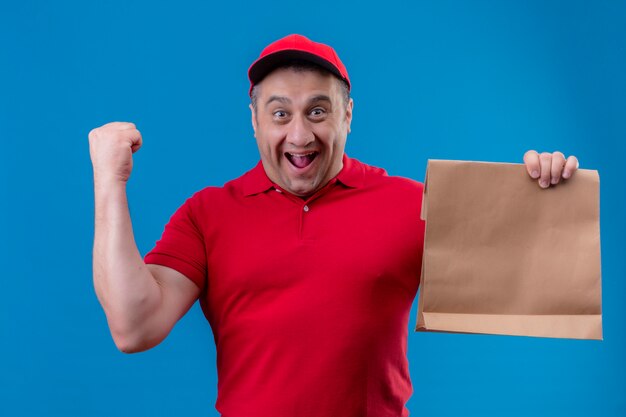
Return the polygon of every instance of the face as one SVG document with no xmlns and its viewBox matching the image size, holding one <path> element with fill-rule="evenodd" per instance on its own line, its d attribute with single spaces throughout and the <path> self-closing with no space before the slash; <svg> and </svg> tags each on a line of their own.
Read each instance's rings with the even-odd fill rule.
<svg viewBox="0 0 626 417">
<path fill-rule="evenodd" d="M 299 71 L 287 68 L 274 70 L 258 84 L 257 111 L 252 108 L 252 122 L 258 147 L 265 172 L 272 181 L 288 192 L 301 197 L 310 196 L 325 185 L 340 172 L 347 135 L 350 130 L 353 103 L 352 99 L 346 104 L 341 94 L 340 81 L 332 75 L 307 70 Z"/>
</svg>

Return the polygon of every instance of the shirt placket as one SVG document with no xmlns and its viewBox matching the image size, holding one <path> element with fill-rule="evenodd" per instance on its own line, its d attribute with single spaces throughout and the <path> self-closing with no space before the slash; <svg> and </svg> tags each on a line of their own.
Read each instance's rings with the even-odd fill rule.
<svg viewBox="0 0 626 417">
<path fill-rule="evenodd" d="M 297 234 L 298 240 L 313 240 L 307 237 L 305 233 L 306 228 L 312 226 L 309 220 L 311 211 L 314 209 L 315 201 L 319 199 L 324 195 L 329 192 L 336 183 L 336 179 L 333 179 L 321 189 L 307 199 L 303 199 L 283 190 L 283 189 L 276 185 L 274 189 L 295 204 L 298 210 Z"/>
</svg>

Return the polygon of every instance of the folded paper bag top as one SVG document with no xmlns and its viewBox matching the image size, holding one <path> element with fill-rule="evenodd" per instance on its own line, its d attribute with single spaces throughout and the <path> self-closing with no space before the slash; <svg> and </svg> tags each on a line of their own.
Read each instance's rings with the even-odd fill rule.
<svg viewBox="0 0 626 417">
<path fill-rule="evenodd" d="M 524 165 L 514 164 L 456 161 L 429 160 L 425 184 L 422 214 L 426 225 L 420 294 L 418 304 L 417 331 L 438 331 L 587 339 L 602 339 L 599 215 L 599 177 L 597 171 L 580 169 L 572 177 L 549 189 L 542 189 L 527 174 Z"/>
</svg>

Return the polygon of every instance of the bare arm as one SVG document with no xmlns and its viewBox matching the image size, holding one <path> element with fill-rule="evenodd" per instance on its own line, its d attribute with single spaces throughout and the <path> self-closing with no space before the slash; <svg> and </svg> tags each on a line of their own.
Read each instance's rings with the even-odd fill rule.
<svg viewBox="0 0 626 417">
<path fill-rule="evenodd" d="M 188 310 L 199 295 L 199 288 L 190 280 L 175 270 L 162 266 L 145 264 L 135 243 L 126 195 L 126 183 L 132 169 L 132 153 L 141 147 L 141 136 L 132 123 L 110 123 L 92 131 L 89 136 L 91 157 L 94 168 L 95 214 L 95 232 L 93 256 L 93 279 L 97 296 L 105 312 L 110 330 L 117 347 L 122 351 L 130 353 L 146 350 L 160 343 L 169 333 L 174 325 Z"/>
</svg>

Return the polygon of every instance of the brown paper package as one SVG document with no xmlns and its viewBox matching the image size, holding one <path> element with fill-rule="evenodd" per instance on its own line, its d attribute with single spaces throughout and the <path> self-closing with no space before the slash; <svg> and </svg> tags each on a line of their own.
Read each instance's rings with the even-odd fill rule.
<svg viewBox="0 0 626 417">
<path fill-rule="evenodd" d="M 599 221 L 599 177 L 597 171 L 580 169 L 572 177 L 549 189 L 542 189 L 526 172 L 524 165 L 518 164 L 430 160 L 427 167 L 422 214 L 426 227 L 420 293 L 418 303 L 417 331 L 437 331 L 602 340 L 600 248 Z"/>
</svg>

